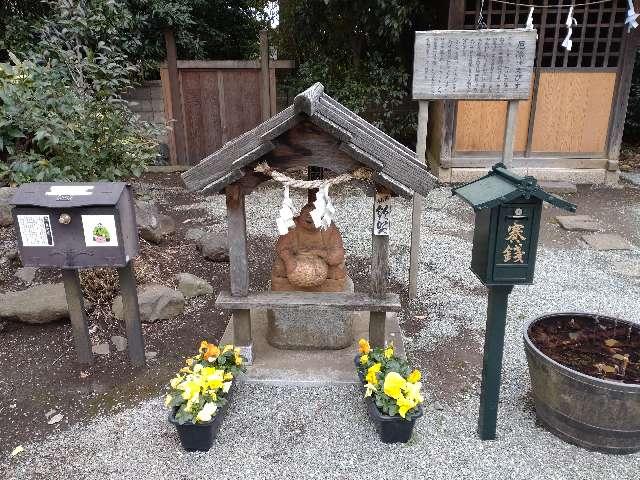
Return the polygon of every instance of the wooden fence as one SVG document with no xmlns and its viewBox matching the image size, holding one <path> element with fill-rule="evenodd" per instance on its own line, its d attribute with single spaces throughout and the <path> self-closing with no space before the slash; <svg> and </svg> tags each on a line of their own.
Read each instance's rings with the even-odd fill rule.
<svg viewBox="0 0 640 480">
<path fill-rule="evenodd" d="M 276 113 L 276 69 L 292 69 L 293 61 L 269 59 L 266 32 L 260 32 L 261 58 L 256 60 L 177 61 L 171 50 L 173 39 L 165 37 L 167 41 L 167 62 L 160 70 L 162 83 L 166 117 L 170 123 L 169 142 L 171 164 L 193 165 L 220 148 L 225 142 L 249 130 Z M 180 105 L 176 110 L 173 105 Z"/>
</svg>

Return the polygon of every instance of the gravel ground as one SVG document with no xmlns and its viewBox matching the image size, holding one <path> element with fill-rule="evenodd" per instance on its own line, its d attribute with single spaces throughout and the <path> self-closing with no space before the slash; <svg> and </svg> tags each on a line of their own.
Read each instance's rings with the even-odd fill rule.
<svg viewBox="0 0 640 480">
<path fill-rule="evenodd" d="M 590 452 L 564 443 L 536 425 L 521 334 L 524 320 L 551 311 L 590 311 L 617 316 L 640 323 L 640 278 L 618 275 L 611 267 L 617 262 L 640 262 L 640 249 L 627 252 L 596 252 L 583 247 L 563 248 L 543 244 L 538 253 L 536 285 L 516 287 L 510 299 L 497 441 L 480 442 L 475 433 L 478 408 L 478 372 L 469 378 L 467 390 L 445 399 L 428 392 L 427 413 L 418 423 L 414 437 L 408 445 L 382 445 L 368 419 L 358 390 L 354 386 L 290 387 L 242 384 L 212 450 L 206 454 L 189 454 L 182 452 L 159 398 L 53 435 L 42 442 L 24 445 L 25 452 L 11 459 L 0 459 L 0 471 L 5 479 L 50 478 L 210 478 L 271 478 L 276 474 L 282 478 L 354 478 L 359 477 L 453 479 L 635 479 L 640 468 L 640 454 L 617 457 Z M 469 270 L 472 226 L 470 210 L 443 188 L 428 196 L 423 221 L 421 267 L 418 298 L 403 313 L 403 322 L 420 326 L 405 340 L 409 358 L 420 365 L 420 358 L 430 352 L 456 348 L 455 340 L 463 332 L 482 341 L 487 294 Z M 334 197 L 347 254 L 359 255 L 370 250 L 370 201 L 351 188 Z M 409 252 L 410 202 L 395 199 L 390 250 L 391 274 L 397 282 L 406 282 Z M 273 221 L 281 200 L 279 190 L 264 188 L 248 198 L 249 235 L 276 236 Z M 208 197 L 202 205 L 213 220 L 223 217 L 223 198 Z M 294 203 L 300 209 L 304 198 L 296 193 Z"/>
</svg>

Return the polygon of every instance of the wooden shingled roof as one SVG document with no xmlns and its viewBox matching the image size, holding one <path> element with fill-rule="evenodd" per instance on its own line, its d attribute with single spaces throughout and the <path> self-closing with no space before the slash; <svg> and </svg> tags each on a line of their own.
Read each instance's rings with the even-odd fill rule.
<svg viewBox="0 0 640 480">
<path fill-rule="evenodd" d="M 304 120 L 308 120 L 338 141 L 339 149 L 354 160 L 375 172 L 374 181 L 405 197 L 411 197 L 415 193 L 425 195 L 437 185 L 437 178 L 430 174 L 426 166 L 418 161 L 414 152 L 363 119 L 326 94 L 322 83 L 317 83 L 295 97 L 294 104 L 251 130 L 226 143 L 222 148 L 205 158 L 197 165 L 182 174 L 182 178 L 187 188 L 192 191 L 201 191 L 205 193 L 216 193 L 245 176 L 245 167 L 251 167 L 278 146 L 278 138 Z"/>
</svg>

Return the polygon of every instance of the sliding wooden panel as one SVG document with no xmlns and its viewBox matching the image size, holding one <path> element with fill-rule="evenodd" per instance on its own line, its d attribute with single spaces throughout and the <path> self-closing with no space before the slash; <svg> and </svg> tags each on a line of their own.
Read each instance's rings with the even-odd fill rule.
<svg viewBox="0 0 640 480">
<path fill-rule="evenodd" d="M 457 111 L 454 149 L 456 153 L 473 152 L 502 152 L 507 106 L 507 101 L 459 101 Z M 525 150 L 527 137 L 529 116 L 532 101 L 520 101 L 516 123 L 516 137 L 514 149 L 517 153 Z"/>
<path fill-rule="evenodd" d="M 580 71 L 542 71 L 540 76 L 532 139 L 532 153 L 588 153 L 595 154 L 604 153 L 605 149 L 616 76 L 616 72 Z"/>
</svg>

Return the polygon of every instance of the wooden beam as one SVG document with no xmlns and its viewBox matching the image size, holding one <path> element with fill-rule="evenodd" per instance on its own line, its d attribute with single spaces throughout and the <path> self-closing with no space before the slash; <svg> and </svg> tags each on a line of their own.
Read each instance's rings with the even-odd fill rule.
<svg viewBox="0 0 640 480">
<path fill-rule="evenodd" d="M 610 160 L 618 160 L 622 143 L 622 139 L 627 111 L 629 95 L 640 33 L 636 29 L 631 32 L 625 34 L 625 39 L 623 42 L 623 51 L 621 52 L 619 70 L 617 77 L 615 89 L 614 100 L 612 108 L 612 120 L 610 124 L 608 137 L 607 156 Z"/>
<path fill-rule="evenodd" d="M 230 285 L 231 295 L 242 298 L 248 294 L 248 257 L 246 233 L 245 195 L 237 184 L 233 184 L 225 188 L 228 230 L 228 241 L 230 265 Z M 234 330 L 234 344 L 238 346 L 251 346 L 251 318 L 249 309 L 235 309 L 232 311 Z"/>
<path fill-rule="evenodd" d="M 245 197 L 237 185 L 233 184 L 226 187 L 226 200 L 228 231 L 228 237 L 230 265 L 230 277 L 231 293 L 235 296 L 246 296 L 248 292 L 248 280 L 246 226 Z"/>
<path fill-rule="evenodd" d="M 297 310 L 301 310 L 311 307 L 330 308 L 348 311 L 371 311 L 375 312 L 400 311 L 401 307 L 399 296 L 395 294 L 387 294 L 375 297 L 365 293 L 303 292 L 299 291 L 285 292 L 268 292 L 252 293 L 242 297 L 234 296 L 229 291 L 222 291 L 216 299 L 216 307 L 236 310 L 240 309 L 267 308 L 283 308 Z"/>
<path fill-rule="evenodd" d="M 410 254 L 409 279 L 409 298 L 412 299 L 416 297 L 417 291 L 417 280 L 419 268 L 420 244 L 421 219 L 423 207 L 423 197 L 417 193 L 413 198 L 412 211 L 412 224 Z M 428 128 L 428 115 L 429 101 L 419 101 L 419 106 L 416 149 L 416 157 L 418 161 L 426 164 L 426 140 Z"/>
<path fill-rule="evenodd" d="M 188 164 L 188 160 L 186 154 L 186 148 L 184 124 L 182 109 L 182 99 L 180 89 L 180 81 L 177 63 L 177 53 L 173 29 L 166 29 L 164 32 L 167 58 L 168 78 L 172 109 L 170 113 L 173 120 L 171 131 L 171 135 L 173 136 L 176 154 L 176 158 L 172 159 L 173 163 L 184 165 Z"/>
<path fill-rule="evenodd" d="M 258 60 L 178 60 L 177 65 L 178 69 L 261 69 L 261 62 Z M 295 62 L 288 60 L 269 60 L 269 69 L 293 69 L 295 66 Z M 167 63 L 162 63 L 159 68 L 166 69 L 167 67 Z"/>
<path fill-rule="evenodd" d="M 89 336 L 88 328 L 78 270 L 64 269 L 62 271 L 64 286 L 71 324 L 77 358 L 79 363 L 86 364 L 92 364 L 93 360 L 91 342 Z"/>
<path fill-rule="evenodd" d="M 126 329 L 128 354 L 132 363 L 137 366 L 145 366 L 145 360 L 144 342 L 140 317 L 136 281 L 133 266 L 133 259 L 126 266 L 118 269 L 119 280 L 123 306 L 123 313 Z"/>
<path fill-rule="evenodd" d="M 269 55 L 268 32 L 265 30 L 261 30 L 259 35 L 260 43 L 260 63 L 261 67 L 260 78 L 260 94 L 261 102 L 262 120 L 265 121 L 271 117 L 270 83 L 269 72 Z"/>
<path fill-rule="evenodd" d="M 509 100 L 506 115 L 506 125 L 504 134 L 502 162 L 507 168 L 512 168 L 514 146 L 516 131 L 516 124 L 519 101 L 517 100 Z"/>
<path fill-rule="evenodd" d="M 374 229 L 372 224 L 372 243 L 371 266 L 371 284 L 370 291 L 372 297 L 381 298 L 387 294 L 388 259 L 389 239 L 388 235 L 377 235 L 373 234 Z M 369 325 L 369 340 L 372 346 L 384 346 L 385 342 L 385 328 L 386 312 L 382 311 L 371 311 Z M 385 193 L 389 191 L 383 187 L 377 186 L 378 193 Z M 374 198 L 373 219 L 375 223 L 375 200 Z"/>
</svg>

